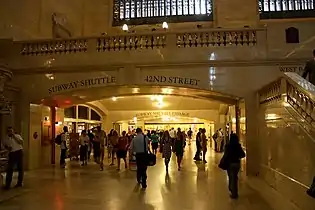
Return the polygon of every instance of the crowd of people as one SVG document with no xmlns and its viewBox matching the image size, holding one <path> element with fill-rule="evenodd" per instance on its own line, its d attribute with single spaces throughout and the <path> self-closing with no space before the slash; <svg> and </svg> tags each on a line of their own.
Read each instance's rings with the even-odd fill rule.
<svg viewBox="0 0 315 210">
<path fill-rule="evenodd" d="M 113 166 L 117 158 L 117 170 L 120 170 L 121 160 L 123 160 L 126 168 L 128 167 L 127 162 L 127 153 L 130 156 L 135 156 L 137 168 L 137 181 L 143 188 L 147 188 L 147 179 L 148 153 L 155 154 L 159 151 L 164 159 L 166 171 L 168 173 L 170 159 L 173 153 L 176 155 L 177 159 L 178 170 L 181 171 L 181 164 L 187 139 L 191 141 L 192 137 L 191 129 L 186 133 L 179 128 L 176 130 L 173 128 L 162 132 L 150 131 L 143 132 L 139 127 L 134 131 L 129 132 L 123 131 L 120 136 L 113 128 L 108 135 L 98 126 L 94 132 L 83 130 L 79 138 L 80 146 L 80 159 L 82 167 L 86 166 L 90 158 L 91 152 L 93 150 L 94 161 L 100 164 L 100 170 L 104 169 L 104 164 L 105 148 L 108 147 L 108 157 L 111 161 L 110 165 Z M 14 132 L 10 126 L 7 131 L 7 137 L 4 142 L 4 146 L 9 152 L 9 163 L 7 168 L 5 189 L 9 189 L 11 184 L 13 169 L 16 164 L 19 173 L 18 180 L 16 187 L 21 187 L 23 182 L 23 141 L 22 137 Z M 240 169 L 240 159 L 244 157 L 245 153 L 239 143 L 238 138 L 235 134 L 231 134 L 230 143 L 226 146 L 223 158 L 227 164 L 226 168 L 229 179 L 229 188 L 232 198 L 238 198 L 238 173 Z M 206 162 L 207 142 L 206 129 L 200 129 L 196 136 L 196 141 L 197 151 L 194 160 Z M 60 156 L 60 167 L 65 168 L 69 137 L 68 127 L 65 126 L 62 133 L 56 136 L 55 142 L 59 144 L 61 149 Z M 220 134 L 215 134 L 213 138 L 218 136 Z M 202 160 L 200 157 L 202 152 Z"/>
</svg>

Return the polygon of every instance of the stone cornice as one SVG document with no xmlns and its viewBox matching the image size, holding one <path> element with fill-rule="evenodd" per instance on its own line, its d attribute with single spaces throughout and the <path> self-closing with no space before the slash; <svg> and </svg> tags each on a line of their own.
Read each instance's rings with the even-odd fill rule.
<svg viewBox="0 0 315 210">
<path fill-rule="evenodd" d="M 262 60 L 236 60 L 238 61 L 230 60 L 208 61 L 182 62 L 171 62 L 149 63 L 131 63 L 127 64 L 107 65 L 89 65 L 54 67 L 49 68 L 45 67 L 33 68 L 11 69 L 14 74 L 17 75 L 41 74 L 44 73 L 68 73 L 75 72 L 98 71 L 114 71 L 118 69 L 123 67 L 132 65 L 138 68 L 158 68 L 160 69 L 173 67 L 174 68 L 181 68 L 204 67 L 208 66 L 215 67 L 237 67 L 260 66 L 267 66 L 292 65 L 304 65 L 307 59 L 264 59 L 266 60 L 260 59 Z"/>
</svg>

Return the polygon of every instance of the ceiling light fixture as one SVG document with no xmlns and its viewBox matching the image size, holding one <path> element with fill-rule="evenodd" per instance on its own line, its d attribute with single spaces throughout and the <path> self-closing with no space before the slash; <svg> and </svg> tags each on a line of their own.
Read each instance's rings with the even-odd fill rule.
<svg viewBox="0 0 315 210">
<path fill-rule="evenodd" d="M 112 97 L 112 101 L 117 101 L 117 97 Z"/>
</svg>

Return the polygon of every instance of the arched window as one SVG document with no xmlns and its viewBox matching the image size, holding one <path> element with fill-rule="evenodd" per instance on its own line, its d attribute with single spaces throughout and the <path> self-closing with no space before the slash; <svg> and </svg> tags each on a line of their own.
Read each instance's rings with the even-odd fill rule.
<svg viewBox="0 0 315 210">
<path fill-rule="evenodd" d="M 136 25 L 145 24 L 151 24 L 160 23 L 160 25 L 163 21 L 172 22 L 179 22 L 205 20 L 212 20 L 212 0 L 114 0 L 113 13 L 113 25 L 121 25 L 124 23 Z"/>
<path fill-rule="evenodd" d="M 76 106 L 71 106 L 73 107 L 65 108 L 64 111 L 64 116 L 67 118 L 76 118 Z"/>
<path fill-rule="evenodd" d="M 259 0 L 259 5 L 260 15 L 262 19 L 284 18 L 315 17 L 315 0 Z"/>
<path fill-rule="evenodd" d="M 97 112 L 92 109 L 91 110 L 91 120 L 100 121 L 101 121 L 101 117 Z"/>
<path fill-rule="evenodd" d="M 286 43 L 299 43 L 299 30 L 297 28 L 291 27 L 289 29 L 288 27 L 285 31 L 286 37 Z"/>
</svg>

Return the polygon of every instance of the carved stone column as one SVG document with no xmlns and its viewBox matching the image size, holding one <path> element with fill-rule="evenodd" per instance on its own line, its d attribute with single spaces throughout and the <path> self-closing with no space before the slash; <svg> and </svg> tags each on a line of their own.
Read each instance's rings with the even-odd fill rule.
<svg viewBox="0 0 315 210">
<path fill-rule="evenodd" d="M 4 96 L 4 91 L 6 82 L 10 80 L 12 76 L 12 73 L 6 65 L 0 60 L 0 139 L 0 151 L 1 149 L 1 139 L 4 138 L 6 131 L 5 120 L 3 116 L 4 115 L 8 115 L 10 114 L 12 109 L 12 105 L 10 101 Z"/>
<path fill-rule="evenodd" d="M 6 114 L 10 114 L 12 109 L 12 105 L 10 101 L 4 96 L 4 91 L 6 83 L 11 80 L 11 79 L 13 75 L 8 66 L 0 61 L 0 115 Z"/>
</svg>

